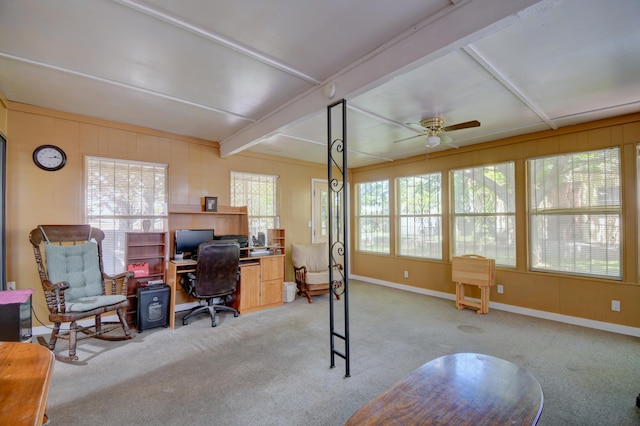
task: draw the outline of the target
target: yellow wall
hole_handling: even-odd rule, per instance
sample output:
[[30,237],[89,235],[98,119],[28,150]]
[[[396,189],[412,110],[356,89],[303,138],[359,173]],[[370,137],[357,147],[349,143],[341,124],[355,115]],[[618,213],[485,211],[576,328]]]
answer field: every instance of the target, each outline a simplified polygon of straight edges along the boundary
[[[393,182],[396,177],[439,171],[443,171],[444,240],[444,262],[395,256],[395,247],[389,256],[359,252],[355,249],[356,241],[352,240],[352,274],[441,292],[456,293],[451,280],[448,197],[449,191],[449,171],[458,168],[514,160],[516,169],[516,209],[517,264],[515,269],[497,269],[496,282],[504,285],[504,294],[497,294],[494,287],[491,291],[491,301],[554,313],[635,327],[640,327],[640,286],[638,282],[638,233],[636,167],[636,144],[640,142],[640,113],[626,116],[493,142],[476,146],[432,154],[425,161],[425,156],[352,170],[352,212],[355,207],[353,196],[356,183],[388,178],[393,201]],[[590,150],[610,146],[621,146],[624,245],[623,280],[617,281],[570,276],[548,273],[527,272],[525,163],[528,158],[568,152]],[[621,300],[621,312],[611,312],[611,299]],[[352,216],[351,230],[358,232]],[[392,208],[391,223],[395,223],[396,219]],[[404,270],[409,271],[409,279],[403,276]]]
[[[7,143],[7,280],[15,281],[18,289],[32,288],[36,290],[33,301],[36,314],[41,321],[47,322],[47,311],[28,237],[29,231],[39,224],[67,224],[84,222],[84,156],[88,155],[165,163],[169,164],[169,204],[199,204],[203,196],[217,196],[219,205],[229,205],[229,190],[230,170],[279,175],[281,227],[285,228],[287,246],[292,242],[306,243],[311,241],[311,230],[306,226],[311,217],[311,201],[310,191],[312,178],[326,179],[326,166],[289,160],[277,157],[242,154],[226,159],[220,159],[218,143],[169,134],[153,130],[9,102],[8,120],[11,128]],[[43,144],[53,144],[61,147],[67,154],[67,165],[58,172],[46,172],[36,167],[32,160],[33,149]],[[289,255],[286,270],[287,280],[292,281],[293,273]]]
[[[440,170],[444,172],[445,198],[448,191],[448,171],[456,168],[511,160],[515,160],[517,185],[517,268],[497,270],[497,281],[505,286],[505,294],[499,295],[492,289],[490,300],[511,305],[640,328],[640,287],[638,283],[637,212],[635,146],[640,140],[640,113],[603,121],[489,143],[478,146],[434,154],[426,161],[424,156],[350,171],[349,179],[352,196],[355,183]],[[168,163],[169,167],[170,204],[199,204],[205,195],[218,196],[220,205],[229,205],[229,170],[280,175],[280,207],[281,227],[285,228],[287,244],[311,242],[311,234],[307,224],[311,217],[311,178],[326,179],[326,166],[248,153],[221,159],[217,143],[15,103],[8,102],[8,113],[0,106],[0,128],[7,136],[7,279],[17,283],[17,288],[35,288],[34,306],[39,319],[46,322],[47,315],[33,256],[27,237],[30,230],[41,223],[80,223],[84,221],[83,197],[84,155],[90,155]],[[622,282],[526,271],[526,241],[525,160],[530,157],[597,148],[622,146],[624,253],[624,276]],[[351,273],[380,280],[443,292],[454,293],[448,256],[443,262],[361,253],[351,250]],[[54,144],[64,148],[68,157],[67,166],[58,172],[45,172],[34,166],[31,157],[33,150],[41,144]],[[611,312],[611,299],[621,300],[621,312]],[[288,282],[293,280],[289,254],[286,269]],[[448,229],[448,210],[445,210],[444,229]],[[443,253],[449,253],[449,242],[445,239]],[[409,271],[409,278],[403,278],[403,270]]]
[[2,92],[0,92],[0,133],[6,136],[7,135],[8,119],[8,102]]

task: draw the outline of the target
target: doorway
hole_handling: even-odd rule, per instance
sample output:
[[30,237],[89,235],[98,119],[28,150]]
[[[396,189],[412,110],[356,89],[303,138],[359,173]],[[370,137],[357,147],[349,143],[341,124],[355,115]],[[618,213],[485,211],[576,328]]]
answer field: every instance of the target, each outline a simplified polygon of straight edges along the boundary
[[312,179],[312,219],[311,223],[312,243],[328,242],[328,184],[327,180],[317,179]]

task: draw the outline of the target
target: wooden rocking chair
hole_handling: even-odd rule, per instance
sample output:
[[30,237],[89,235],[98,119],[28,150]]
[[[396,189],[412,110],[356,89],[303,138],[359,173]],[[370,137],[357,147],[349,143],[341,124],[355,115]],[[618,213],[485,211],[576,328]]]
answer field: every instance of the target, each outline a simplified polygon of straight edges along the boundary
[[[105,236],[102,230],[86,225],[41,225],[30,232],[29,239],[32,244],[40,278],[49,311],[49,319],[54,326],[48,343],[42,336],[38,336],[39,343],[48,347],[53,353],[58,337],[69,341],[69,355],[55,354],[56,359],[66,362],[77,361],[76,350],[77,332],[81,331],[89,337],[94,337],[105,340],[121,340],[130,339],[134,337],[128,326],[125,316],[125,310],[129,305],[126,295],[128,279],[134,276],[133,272],[125,272],[111,277],[103,272],[102,243]],[[100,315],[114,310],[120,321],[103,321]],[[95,317],[94,325],[87,327],[79,325],[78,320]],[[123,336],[105,334],[121,327],[124,332]],[[61,323],[69,323],[69,330],[60,331]],[[105,285],[106,281],[111,283],[109,292]],[[117,290],[118,281],[122,281],[121,290]]]

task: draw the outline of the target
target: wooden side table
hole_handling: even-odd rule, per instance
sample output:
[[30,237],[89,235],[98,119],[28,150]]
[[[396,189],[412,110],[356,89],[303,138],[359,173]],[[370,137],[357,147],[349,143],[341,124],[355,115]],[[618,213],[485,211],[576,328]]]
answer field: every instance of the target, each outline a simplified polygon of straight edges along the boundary
[[[467,255],[452,258],[452,279],[456,284],[456,309],[462,309],[465,307],[473,307],[478,308],[477,314],[485,314],[489,312],[489,301],[490,287],[495,285],[495,260],[475,255]],[[474,285],[479,287],[481,293],[480,302],[470,300],[465,297],[465,285]]]
[[49,388],[54,362],[54,354],[46,348],[36,344],[12,342],[0,342],[0,407],[2,407],[2,423],[14,425],[42,425],[44,421]]

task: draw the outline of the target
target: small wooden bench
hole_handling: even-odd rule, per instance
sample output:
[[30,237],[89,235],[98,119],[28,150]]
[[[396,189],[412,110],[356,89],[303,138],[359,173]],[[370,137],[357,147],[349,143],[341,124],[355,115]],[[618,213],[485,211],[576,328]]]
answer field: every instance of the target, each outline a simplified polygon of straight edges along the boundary
[[[473,307],[478,308],[477,314],[485,314],[489,312],[489,301],[490,287],[495,285],[495,260],[475,255],[467,255],[452,258],[452,279],[456,284],[456,309],[462,309],[465,307]],[[464,285],[474,285],[479,287],[481,295],[479,302],[465,298],[465,294]]]

